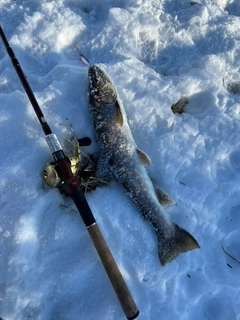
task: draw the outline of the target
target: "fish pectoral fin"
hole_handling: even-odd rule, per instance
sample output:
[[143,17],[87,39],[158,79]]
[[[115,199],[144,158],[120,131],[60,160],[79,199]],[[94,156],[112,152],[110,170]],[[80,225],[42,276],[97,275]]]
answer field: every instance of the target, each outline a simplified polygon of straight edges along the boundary
[[116,124],[120,125],[118,126],[123,126],[123,117],[120,105],[119,104],[117,100],[115,105],[116,111]]
[[172,261],[179,255],[182,253],[190,251],[200,247],[200,246],[193,236],[188,232],[176,224],[174,224],[174,232],[172,238],[165,239],[161,237],[159,237],[158,242],[158,250],[160,262],[162,266],[164,266]]
[[141,150],[139,149],[137,149],[137,151],[138,157],[142,165],[146,166],[151,165],[152,165],[151,159],[150,159],[148,155]]
[[162,189],[156,185],[154,185],[155,190],[159,203],[163,206],[170,204],[173,204],[174,202],[170,196]]

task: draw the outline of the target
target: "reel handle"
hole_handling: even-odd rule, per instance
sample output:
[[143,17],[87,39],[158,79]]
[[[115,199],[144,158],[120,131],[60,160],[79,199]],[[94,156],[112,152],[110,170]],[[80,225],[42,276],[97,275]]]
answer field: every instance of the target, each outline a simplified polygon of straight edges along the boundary
[[77,140],[79,144],[79,146],[87,146],[91,145],[91,139],[89,137],[85,137]]

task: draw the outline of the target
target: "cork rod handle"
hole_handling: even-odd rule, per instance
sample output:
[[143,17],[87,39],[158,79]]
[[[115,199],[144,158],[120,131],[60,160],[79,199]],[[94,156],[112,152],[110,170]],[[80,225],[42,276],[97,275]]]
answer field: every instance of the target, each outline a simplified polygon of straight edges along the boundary
[[139,311],[125,282],[114,259],[107,245],[97,224],[97,222],[87,228],[93,243],[96,249],[104,267],[107,274],[110,280],[116,294],[124,312],[128,320],[134,319],[139,315]]

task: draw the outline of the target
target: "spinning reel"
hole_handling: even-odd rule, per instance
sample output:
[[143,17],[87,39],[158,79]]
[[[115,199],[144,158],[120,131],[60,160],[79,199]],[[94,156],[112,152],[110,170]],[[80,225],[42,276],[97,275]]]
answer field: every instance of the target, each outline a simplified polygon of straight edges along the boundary
[[[91,139],[87,137],[76,140],[75,147],[75,153],[70,153],[64,154],[69,162],[73,175],[79,177],[79,185],[85,188],[85,191],[94,189],[97,185],[94,188],[94,180],[96,185],[96,180],[94,179],[95,173],[95,164],[90,156],[84,153],[82,158],[81,155],[80,147],[89,146],[91,143]],[[55,187],[59,188],[61,192],[64,192],[67,196],[68,194],[61,176],[61,172],[58,166],[55,162],[48,162],[45,166],[42,173],[43,179],[46,184],[50,187],[54,188]]]

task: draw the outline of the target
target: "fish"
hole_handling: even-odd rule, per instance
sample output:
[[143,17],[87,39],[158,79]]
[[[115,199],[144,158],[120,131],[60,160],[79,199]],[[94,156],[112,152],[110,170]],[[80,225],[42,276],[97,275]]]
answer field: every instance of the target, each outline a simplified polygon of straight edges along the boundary
[[158,254],[161,266],[164,266],[172,261],[181,253],[189,251],[200,247],[197,241],[190,233],[174,223],[166,213],[164,209],[165,205],[172,203],[172,200],[167,193],[153,183],[146,170],[146,166],[151,165],[151,161],[148,155],[137,146],[131,132],[125,111],[121,103],[116,89],[110,78],[103,69],[99,65],[95,64],[88,67],[88,89],[89,107],[100,151],[97,167],[96,175],[102,179],[109,181],[115,179],[122,186],[126,193],[137,207],[144,219],[150,222],[156,233],[158,244]]

